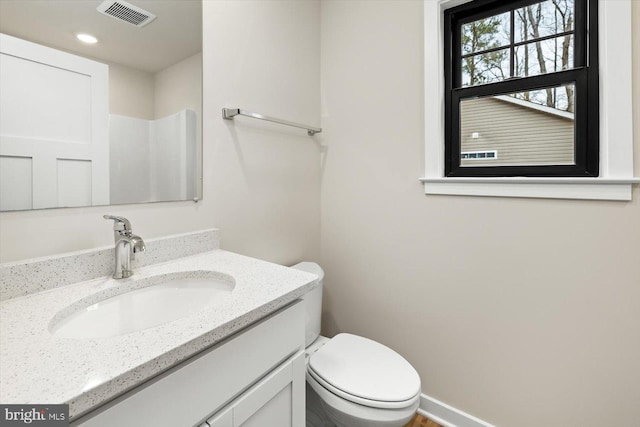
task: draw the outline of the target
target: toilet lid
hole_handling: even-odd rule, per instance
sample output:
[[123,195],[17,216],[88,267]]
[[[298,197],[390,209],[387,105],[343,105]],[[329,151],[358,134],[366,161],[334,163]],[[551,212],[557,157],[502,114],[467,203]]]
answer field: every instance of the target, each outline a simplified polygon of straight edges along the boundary
[[310,357],[309,366],[312,374],[345,394],[368,400],[383,402],[398,402],[407,401],[416,397],[420,391],[420,378],[414,368],[401,356],[389,348],[373,340],[350,334],[339,334],[334,337]]

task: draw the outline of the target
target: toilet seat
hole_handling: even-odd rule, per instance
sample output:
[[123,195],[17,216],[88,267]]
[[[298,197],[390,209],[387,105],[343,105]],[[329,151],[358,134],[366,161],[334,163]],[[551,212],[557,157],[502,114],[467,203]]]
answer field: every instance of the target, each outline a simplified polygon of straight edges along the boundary
[[412,398],[405,401],[397,401],[389,402],[366,399],[346,393],[343,391],[334,387],[315,374],[312,369],[308,369],[308,374],[317,384],[338,397],[350,402],[367,407],[379,409],[401,409],[409,407],[418,401],[420,396],[419,393]]
[[348,401],[373,408],[388,409],[396,409],[410,407],[420,398],[420,379],[414,368],[401,356],[386,346],[363,337],[349,334],[338,334],[310,356],[307,372],[320,385],[332,393]]

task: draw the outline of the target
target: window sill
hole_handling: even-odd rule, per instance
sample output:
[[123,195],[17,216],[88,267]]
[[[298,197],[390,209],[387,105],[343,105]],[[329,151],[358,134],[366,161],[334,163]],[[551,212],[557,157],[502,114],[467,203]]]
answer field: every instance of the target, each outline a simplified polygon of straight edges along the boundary
[[420,180],[424,185],[426,194],[435,195],[457,195],[511,197],[602,200],[630,201],[632,197],[632,186],[640,183],[640,178],[617,179],[611,178],[547,178],[501,177],[499,178],[421,178]]

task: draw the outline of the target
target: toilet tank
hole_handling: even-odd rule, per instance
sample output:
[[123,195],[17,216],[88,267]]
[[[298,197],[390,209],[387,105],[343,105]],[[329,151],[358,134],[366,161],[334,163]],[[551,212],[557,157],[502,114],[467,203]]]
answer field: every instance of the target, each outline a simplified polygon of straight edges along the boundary
[[319,286],[310,291],[301,297],[305,306],[305,347],[307,347],[317,339],[320,334],[321,321],[322,299],[324,271],[318,264],[311,262],[302,262],[290,267],[295,269],[314,274],[318,276]]

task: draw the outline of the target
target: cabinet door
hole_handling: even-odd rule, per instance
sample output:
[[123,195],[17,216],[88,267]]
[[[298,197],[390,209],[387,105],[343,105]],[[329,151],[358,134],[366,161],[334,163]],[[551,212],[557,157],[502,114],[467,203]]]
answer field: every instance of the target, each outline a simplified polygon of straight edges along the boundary
[[233,402],[230,407],[215,415],[206,422],[212,427],[263,427],[267,426],[290,427],[303,427],[305,423],[305,400],[304,353],[301,352],[270,373],[262,380]]

